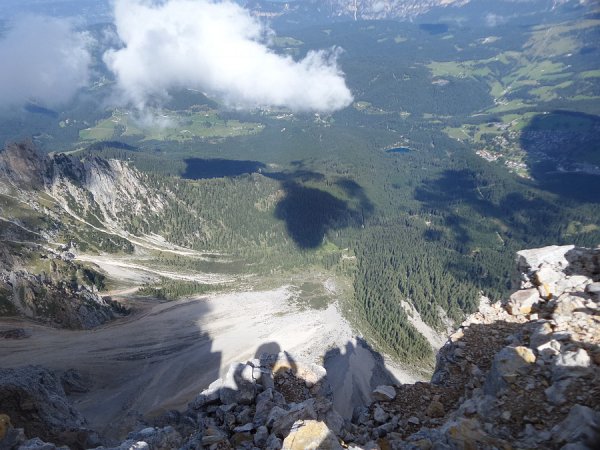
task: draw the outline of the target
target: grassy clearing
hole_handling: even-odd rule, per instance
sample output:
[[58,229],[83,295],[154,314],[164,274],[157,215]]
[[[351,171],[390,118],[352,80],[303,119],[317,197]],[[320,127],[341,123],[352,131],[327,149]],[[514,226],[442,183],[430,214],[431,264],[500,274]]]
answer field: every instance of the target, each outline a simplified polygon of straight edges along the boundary
[[558,62],[554,62],[550,60],[544,60],[532,62],[518,69],[509,77],[507,77],[507,81],[514,77],[515,79],[544,80],[550,77],[550,79],[554,79],[553,77],[558,74],[564,74],[566,67],[563,63]]
[[292,37],[281,36],[277,36],[272,39],[273,46],[278,47],[296,47],[300,46],[304,44],[303,41],[296,39]]
[[111,117],[100,121],[96,126],[80,131],[80,138],[85,141],[94,141],[116,139],[123,137],[132,137],[144,140],[171,141],[176,141],[180,142],[197,138],[222,138],[255,134],[259,133],[264,128],[264,124],[231,120],[222,120],[214,110],[204,111],[190,111],[170,112],[158,116],[158,124],[145,126],[141,123],[127,111],[115,110]]
[[551,56],[564,55],[570,53],[574,53],[582,47],[582,42],[578,39],[577,32],[591,28],[600,26],[600,20],[595,19],[591,20],[584,20],[553,25],[549,28],[546,24],[535,27],[528,42],[523,47],[525,52],[531,55],[538,56]]
[[[484,79],[489,86],[491,96],[496,99],[496,105],[486,111],[489,113],[501,113],[513,111],[531,106],[528,101],[506,97],[518,89],[527,88],[536,101],[546,102],[561,98],[559,90],[571,87],[574,83],[566,61],[557,61],[555,57],[575,52],[583,46],[585,42],[579,31],[600,25],[599,20],[588,20],[581,23],[566,23],[551,27],[541,26],[534,29],[521,52],[513,51],[502,52],[491,58],[478,60],[456,61],[433,61],[427,64],[433,77],[444,77]],[[600,70],[589,70],[581,74],[577,79],[592,79],[600,76]],[[491,40],[478,40],[478,45],[483,45]]]
[[444,128],[444,131],[449,137],[459,141],[470,140],[471,138],[465,129],[464,125],[463,127],[448,127]]
[[591,70],[589,71],[580,72],[579,77],[585,79],[596,78],[600,78],[600,70]]
[[542,101],[548,101],[553,100],[559,98],[559,94],[555,91],[566,88],[572,85],[574,81],[566,81],[553,86],[543,86],[530,90],[529,93],[535,96]]
[[487,110],[488,113],[501,113],[518,110],[526,108],[531,106],[530,104],[526,103],[521,100],[512,100],[514,101],[501,102],[496,106]]
[[597,224],[583,224],[577,221],[571,221],[568,226],[564,234],[566,236],[574,236],[572,235],[587,233],[599,230],[600,228]]
[[457,78],[480,77],[485,77],[491,75],[491,69],[481,64],[477,61],[453,62],[455,61],[443,62],[433,61],[427,65],[431,71],[434,77],[442,77],[449,76]]
[[112,139],[115,133],[115,129],[119,122],[115,122],[111,116],[111,118],[99,122],[95,127],[86,129],[80,131],[79,135],[82,140],[89,141],[95,141],[108,140]]
[[363,113],[371,115],[375,115],[388,114],[388,112],[380,108],[373,106],[372,103],[365,101],[359,101],[352,104],[353,108]]

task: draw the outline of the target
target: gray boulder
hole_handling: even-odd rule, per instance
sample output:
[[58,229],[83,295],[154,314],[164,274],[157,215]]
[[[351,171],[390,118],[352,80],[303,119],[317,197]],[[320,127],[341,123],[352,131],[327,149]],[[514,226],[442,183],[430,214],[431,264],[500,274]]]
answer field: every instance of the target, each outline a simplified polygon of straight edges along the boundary
[[539,293],[537,289],[532,288],[530,289],[526,289],[520,290],[512,294],[507,304],[507,309],[509,313],[513,315],[524,314],[529,314],[532,310],[534,306],[540,299]]
[[495,395],[501,389],[505,388],[507,383],[522,375],[527,372],[536,360],[536,358],[531,349],[521,346],[513,347],[509,346],[504,348],[499,352],[495,356],[484,387],[486,394]]
[[189,405],[191,409],[197,410],[208,404],[217,403],[220,399],[220,390],[224,382],[220,379],[217,379],[209,385],[209,387],[200,393]]
[[393,400],[396,396],[396,391],[393,386],[385,385],[380,385],[373,391],[371,395],[374,401],[389,401]]
[[251,404],[254,400],[257,388],[253,376],[253,366],[241,363],[235,363],[230,366],[219,391],[219,395],[221,403],[226,404],[236,403],[241,404]]
[[301,403],[292,405],[290,409],[273,421],[272,429],[273,433],[279,437],[283,438],[288,435],[289,432],[295,422],[301,420],[317,420],[317,414],[315,410],[315,399],[311,398]]
[[570,377],[575,377],[584,375],[589,372],[592,364],[591,358],[585,349],[579,348],[580,349],[562,352],[555,358],[554,363],[552,377],[554,380],[558,380]]
[[580,443],[585,445],[589,445],[600,442],[600,413],[588,407],[577,404],[572,407],[567,417],[560,423],[555,426],[552,431],[554,441],[558,443]]
[[541,248],[524,250],[517,252],[517,262],[519,271],[525,273],[537,270],[542,264],[559,268],[566,268],[569,263],[565,256],[565,254],[575,248],[573,245],[561,246],[554,245]]

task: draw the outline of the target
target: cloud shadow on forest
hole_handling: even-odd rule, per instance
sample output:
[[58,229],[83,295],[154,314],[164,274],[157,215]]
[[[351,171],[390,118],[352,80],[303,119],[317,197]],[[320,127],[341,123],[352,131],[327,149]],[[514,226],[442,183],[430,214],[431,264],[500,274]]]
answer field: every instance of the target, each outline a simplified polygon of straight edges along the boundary
[[[276,218],[285,222],[288,234],[300,249],[313,249],[319,247],[328,231],[349,227],[363,225],[366,218],[372,215],[374,207],[361,186],[354,180],[347,178],[329,179],[321,173],[306,169],[301,161],[293,162],[294,171],[266,172],[267,166],[260,161],[189,158],[184,160],[186,167],[181,177],[196,180],[238,176],[255,173],[259,173],[280,183],[285,195],[277,204],[274,213]],[[336,190],[339,196],[334,195]]]
[[521,147],[526,153],[527,164],[536,183],[539,188],[559,195],[569,201],[600,203],[600,170],[593,167],[600,167],[600,116],[565,110],[556,110],[549,113],[536,115],[522,131],[520,141]]
[[[477,223],[478,219],[493,218],[510,227],[506,234],[509,238],[515,233],[524,238],[533,231],[547,229],[558,220],[559,207],[541,198],[530,191],[501,193],[496,185],[478,176],[475,171],[468,169],[450,169],[442,172],[438,178],[425,182],[415,190],[415,199],[422,203],[422,210],[443,216],[444,225],[454,233],[454,239],[465,247],[474,241],[473,233],[484,231],[481,226],[489,224]],[[438,233],[427,230],[424,237],[429,240],[439,240],[443,237]]]
[[[277,203],[275,210],[275,217],[285,222],[288,234],[299,248],[306,249],[314,249],[321,245],[326,234],[330,231],[364,224],[365,219],[371,215],[374,209],[373,205],[364,192],[363,188],[353,180],[344,178],[331,182],[323,174],[300,168],[292,172],[267,173],[266,176],[280,181],[285,194],[284,198]],[[308,181],[341,190],[347,199],[342,199],[325,190],[312,186],[305,185]]]
[[267,166],[259,161],[241,160],[231,160],[215,158],[216,159],[188,158],[184,160],[186,167],[182,174],[182,178],[194,180],[203,179],[208,179],[239,176],[244,174],[259,173]]

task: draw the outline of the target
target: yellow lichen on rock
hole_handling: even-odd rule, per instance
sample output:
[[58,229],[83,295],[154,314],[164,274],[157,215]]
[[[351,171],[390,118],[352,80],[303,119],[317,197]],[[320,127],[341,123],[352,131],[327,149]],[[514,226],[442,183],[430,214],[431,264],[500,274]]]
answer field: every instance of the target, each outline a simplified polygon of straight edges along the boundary
[[314,420],[301,420],[295,422],[289,434],[284,440],[282,450],[342,450],[342,447],[334,433],[329,429],[325,423]]
[[4,439],[8,430],[13,427],[12,426],[9,415],[4,414],[0,414],[0,440]]
[[534,364],[536,360],[536,356],[530,348],[522,346],[519,346],[515,348],[515,350],[520,357],[526,362],[530,364]]

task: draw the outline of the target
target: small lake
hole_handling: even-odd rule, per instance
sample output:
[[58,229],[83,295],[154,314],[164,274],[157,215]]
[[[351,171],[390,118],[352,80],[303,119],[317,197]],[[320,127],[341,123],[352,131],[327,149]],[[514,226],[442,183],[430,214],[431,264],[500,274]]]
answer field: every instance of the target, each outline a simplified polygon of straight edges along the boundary
[[397,148],[393,148],[385,150],[386,153],[407,153],[411,151],[411,149],[407,147],[395,147]]

